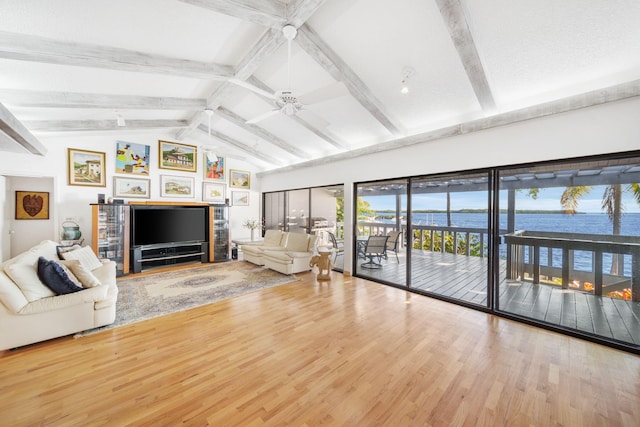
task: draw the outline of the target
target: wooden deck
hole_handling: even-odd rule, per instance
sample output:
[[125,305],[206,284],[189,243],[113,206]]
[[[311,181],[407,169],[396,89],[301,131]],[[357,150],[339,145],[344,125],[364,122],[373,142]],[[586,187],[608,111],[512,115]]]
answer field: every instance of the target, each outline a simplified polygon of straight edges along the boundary
[[[498,306],[501,311],[507,312],[620,341],[640,346],[640,303],[607,297],[599,297],[592,294],[545,284],[533,284],[527,281],[518,281],[506,280],[506,262],[500,261],[499,301]],[[412,252],[412,288],[430,292],[486,307],[487,303],[487,259],[416,250]],[[359,276],[405,285],[406,269],[405,257],[401,255],[399,264],[393,255],[387,260],[382,260],[383,267],[379,269],[368,269],[360,267],[360,259],[356,272]]]

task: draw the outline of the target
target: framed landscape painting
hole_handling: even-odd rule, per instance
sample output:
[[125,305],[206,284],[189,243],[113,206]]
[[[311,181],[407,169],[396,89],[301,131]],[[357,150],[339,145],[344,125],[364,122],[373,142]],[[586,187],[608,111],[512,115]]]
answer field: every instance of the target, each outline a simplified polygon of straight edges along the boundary
[[105,159],[105,153],[92,151],[68,148],[68,185],[106,187]]
[[150,180],[148,179],[121,177],[116,176],[114,179],[114,188],[113,193],[115,197],[140,198],[150,198]]
[[202,200],[206,202],[215,203],[225,203],[225,184],[205,182],[203,182]]
[[181,197],[190,198],[194,197],[194,183],[195,181],[193,177],[185,177],[177,176],[161,175],[161,197]]
[[206,155],[204,155],[204,179],[206,180],[226,182],[226,161],[225,157],[218,156],[217,159],[212,160]]
[[230,170],[230,178],[229,185],[233,188],[250,189],[250,172],[246,171]]
[[192,172],[197,172],[197,147],[189,145],[165,141],[159,140],[159,168]]
[[249,206],[249,197],[250,193],[245,191],[233,191],[232,194],[232,205],[235,206]]
[[49,219],[49,192],[17,191],[16,192],[15,219],[18,220],[44,220]]
[[150,146],[121,141],[117,141],[116,152],[116,173],[145,175],[149,176]]

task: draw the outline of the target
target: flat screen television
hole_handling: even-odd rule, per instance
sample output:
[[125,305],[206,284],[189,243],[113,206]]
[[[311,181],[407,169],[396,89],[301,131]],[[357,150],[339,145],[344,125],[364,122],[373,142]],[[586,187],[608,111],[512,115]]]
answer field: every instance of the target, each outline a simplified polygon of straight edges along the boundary
[[199,242],[207,241],[208,208],[204,206],[158,206],[150,205],[138,206],[132,205],[131,213],[131,239],[133,247],[152,245],[160,245],[176,243]]

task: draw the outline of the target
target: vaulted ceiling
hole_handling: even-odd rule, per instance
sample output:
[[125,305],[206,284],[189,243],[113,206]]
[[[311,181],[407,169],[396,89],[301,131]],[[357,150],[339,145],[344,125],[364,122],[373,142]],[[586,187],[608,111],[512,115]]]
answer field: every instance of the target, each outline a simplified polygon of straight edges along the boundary
[[[3,0],[0,4],[0,105],[0,149],[11,149],[3,140],[23,138],[23,146],[36,146],[50,134],[104,134],[169,133],[174,140],[211,149],[227,156],[246,159],[262,170],[312,162],[331,156],[370,152],[640,95],[640,2],[633,0],[396,0],[111,0]],[[279,90],[292,90],[304,106],[297,114],[273,113]],[[289,48],[282,28],[289,26],[298,30]],[[409,93],[400,93],[403,79]],[[123,117],[126,126],[118,126],[117,117]]]

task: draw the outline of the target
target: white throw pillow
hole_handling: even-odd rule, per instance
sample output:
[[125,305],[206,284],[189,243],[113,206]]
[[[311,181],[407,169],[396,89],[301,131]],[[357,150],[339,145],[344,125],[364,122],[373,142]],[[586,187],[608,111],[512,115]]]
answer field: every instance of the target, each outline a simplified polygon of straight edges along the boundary
[[62,260],[58,262],[63,266],[67,267],[80,282],[82,287],[86,288],[90,288],[95,287],[101,285],[100,281],[93,273],[83,266],[79,260]]
[[91,271],[102,266],[102,264],[93,251],[90,246],[86,246],[79,249],[67,252],[61,254],[64,260],[77,260],[87,269]]
[[37,272],[36,264],[16,263],[12,263],[4,267],[5,272],[20,289],[28,301],[31,302],[44,298],[51,297],[56,295],[53,291],[43,284],[38,277]]
[[[60,266],[68,277],[76,286],[80,287],[84,287],[82,283],[81,282],[71,270],[67,265],[63,264],[64,261],[53,261],[60,265]],[[74,262],[78,262],[79,265],[79,261],[73,261]],[[72,262],[72,261],[65,261],[67,262]]]

